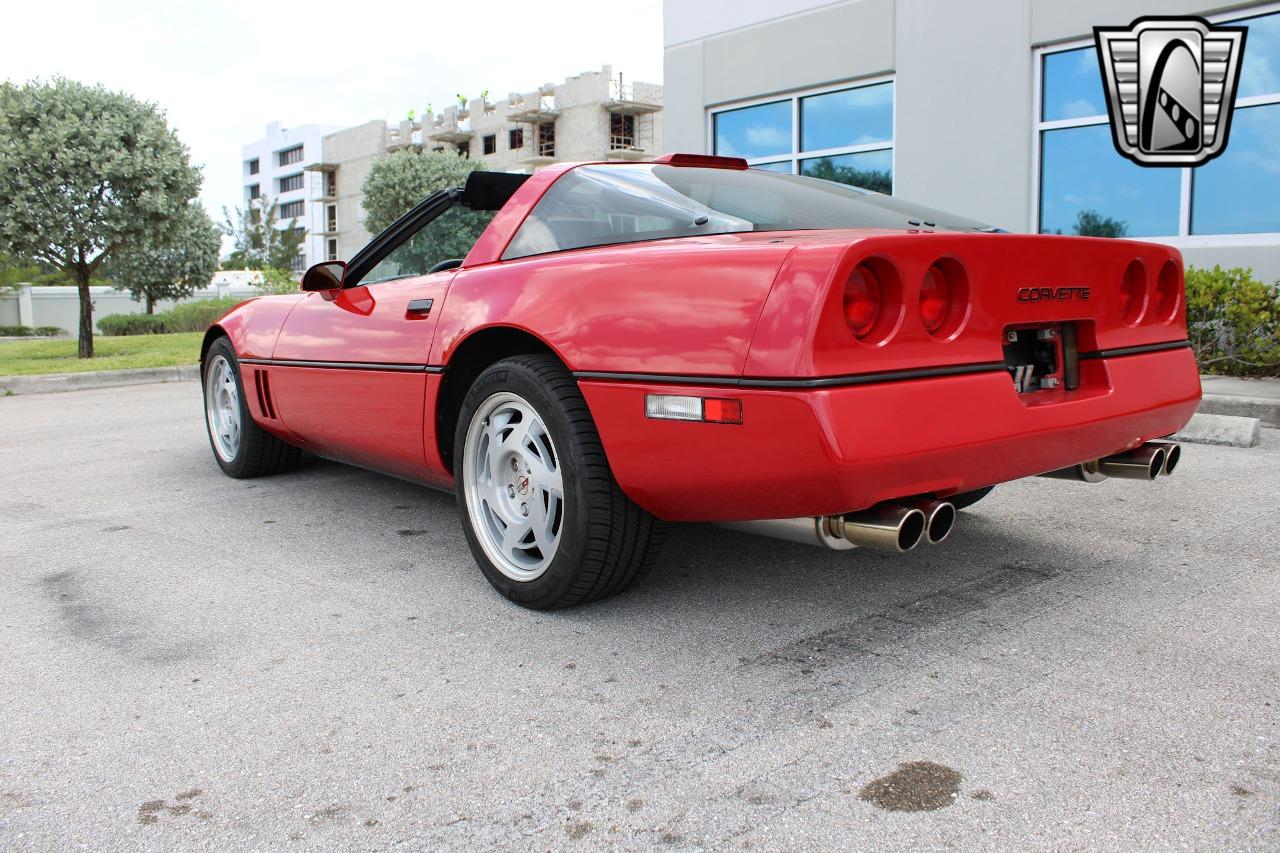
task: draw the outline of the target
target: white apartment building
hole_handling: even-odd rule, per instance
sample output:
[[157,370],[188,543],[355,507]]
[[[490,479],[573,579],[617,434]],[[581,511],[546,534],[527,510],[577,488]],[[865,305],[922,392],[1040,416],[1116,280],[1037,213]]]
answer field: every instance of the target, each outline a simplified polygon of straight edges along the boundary
[[[696,3],[665,0],[666,150],[744,156],[752,166],[844,180],[1016,231],[1072,233],[1087,212],[1124,224],[1126,236],[1176,245],[1190,265],[1251,267],[1264,282],[1280,276],[1280,3],[1209,0],[1027,0],[704,0]],[[1093,34],[1094,26],[1125,26],[1141,15],[1193,15],[1248,28],[1228,147],[1220,157],[1196,168],[1143,168],[1121,157],[1113,148]]]
[[327,133],[322,140],[322,156],[305,167],[315,178],[315,205],[318,218],[308,228],[309,258],[347,259],[371,238],[363,224],[363,183],[375,158],[399,150],[449,152],[483,161],[490,170],[528,172],[555,162],[615,159],[648,159],[663,152],[662,85],[627,81],[607,65],[599,71],[585,72],[557,84],[545,84],[532,92],[512,94],[496,102],[482,96],[437,112],[429,108],[421,121],[404,121],[394,126],[380,120]]
[[306,234],[301,253],[292,261],[293,272],[300,272],[312,263],[324,259],[325,243],[321,234],[324,212],[322,204],[318,200],[324,188],[321,176],[306,167],[321,161],[322,136],[336,130],[337,126],[316,124],[287,128],[277,121],[267,125],[265,137],[242,147],[242,203],[245,208],[261,199],[278,203],[279,229],[302,228]]

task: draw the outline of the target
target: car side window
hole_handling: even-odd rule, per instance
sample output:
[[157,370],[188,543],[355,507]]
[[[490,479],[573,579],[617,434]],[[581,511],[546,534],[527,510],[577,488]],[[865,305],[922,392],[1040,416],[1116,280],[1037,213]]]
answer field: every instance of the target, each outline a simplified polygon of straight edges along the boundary
[[495,211],[477,211],[456,205],[430,222],[380,261],[359,283],[363,285],[426,274],[443,261],[464,259],[481,234],[495,215]]

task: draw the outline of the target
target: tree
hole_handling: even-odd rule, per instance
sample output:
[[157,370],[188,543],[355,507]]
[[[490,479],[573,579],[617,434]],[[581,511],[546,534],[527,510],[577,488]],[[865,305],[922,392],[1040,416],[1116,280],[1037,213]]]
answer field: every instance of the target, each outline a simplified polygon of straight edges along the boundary
[[[402,151],[375,160],[363,184],[365,219],[365,227],[375,235],[435,191],[464,186],[471,171],[485,168],[484,164],[449,153],[417,153]],[[494,214],[456,207],[397,250],[398,257],[421,268],[425,259],[464,258]]]
[[227,267],[235,269],[249,269],[253,270],[274,269],[290,270],[300,250],[306,231],[298,226],[296,219],[290,220],[286,228],[279,227],[278,203],[260,198],[251,202],[245,209],[236,208],[234,215],[224,207],[224,232],[233,238],[235,247],[228,260]]
[[209,284],[217,268],[221,247],[221,233],[199,203],[191,202],[180,216],[180,222],[165,242],[142,241],[126,248],[112,261],[111,268],[117,289],[128,290],[134,298],[144,300],[147,314],[153,313],[155,301],[166,299],[180,299]]
[[1094,210],[1079,210],[1074,228],[1074,233],[1079,236],[1086,236],[1116,238],[1124,238],[1127,234],[1127,224],[1123,221],[1106,217]]
[[70,274],[79,290],[80,311],[78,356],[85,359],[93,356],[93,323],[90,285],[95,272],[109,259],[140,240],[163,240],[200,188],[201,173],[189,163],[188,152],[157,107],[125,94],[57,78],[48,83],[0,84],[0,241],[15,255],[49,265]]

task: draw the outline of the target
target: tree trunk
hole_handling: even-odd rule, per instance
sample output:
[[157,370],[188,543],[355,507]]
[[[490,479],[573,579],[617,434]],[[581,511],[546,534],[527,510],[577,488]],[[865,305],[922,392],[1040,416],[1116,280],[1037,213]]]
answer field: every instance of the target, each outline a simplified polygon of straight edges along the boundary
[[145,304],[145,313],[149,315],[154,314],[154,302],[152,293],[148,292],[144,294]]
[[78,358],[92,358],[94,354],[93,323],[93,308],[90,289],[91,273],[86,269],[82,268],[75,271],[75,276],[79,293],[80,313],[78,344]]

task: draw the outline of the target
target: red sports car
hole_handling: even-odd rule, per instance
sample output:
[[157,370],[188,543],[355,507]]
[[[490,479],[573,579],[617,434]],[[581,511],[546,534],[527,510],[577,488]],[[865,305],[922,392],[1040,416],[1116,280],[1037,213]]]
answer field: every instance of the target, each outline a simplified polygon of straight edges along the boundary
[[650,163],[559,164],[529,176],[475,171],[464,186],[431,195],[350,259],[308,269],[299,295],[255,298],[231,310],[207,332],[201,356],[207,425],[217,463],[232,477],[283,472],[306,451],[456,492],[462,525],[475,558],[489,582],[511,600],[536,609],[573,605],[617,593],[655,563],[665,521],[711,521],[838,549],[866,546],[901,551],[945,539],[957,512],[1001,482],[1044,473],[1092,482],[1110,476],[1147,479],[1173,471],[1180,449],[1158,438],[1176,432],[1196,410],[1201,388],[1186,332],[1181,258],[1167,246],[1122,240],[1012,234],[837,183],[755,170],[732,158],[671,154]]

